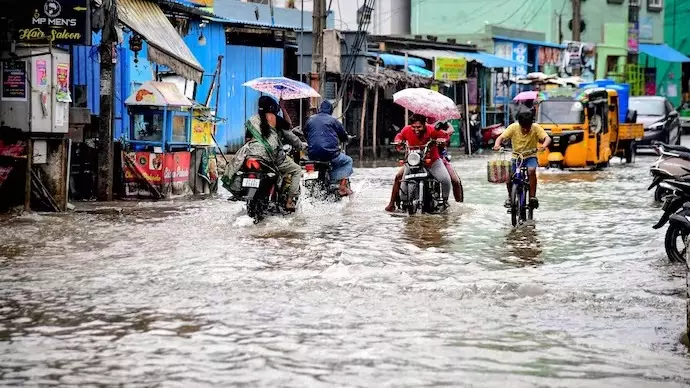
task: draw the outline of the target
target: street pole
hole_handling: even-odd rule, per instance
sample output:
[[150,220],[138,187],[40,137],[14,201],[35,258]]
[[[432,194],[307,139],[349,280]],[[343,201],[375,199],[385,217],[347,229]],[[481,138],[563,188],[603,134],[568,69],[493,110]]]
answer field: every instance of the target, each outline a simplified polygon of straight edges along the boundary
[[572,40],[576,42],[581,42],[581,33],[580,29],[581,21],[581,5],[580,0],[572,0],[572,7],[573,7],[572,11],[573,15],[572,22]]
[[[304,43],[304,0],[301,0],[301,21],[300,38],[298,47],[299,51],[299,59],[300,81],[304,82],[304,73],[305,73],[303,57]],[[303,132],[303,113],[304,115],[303,103],[304,99],[299,99],[299,110],[300,108],[299,117],[300,126]]]
[[326,24],[325,20],[326,12],[326,0],[314,0],[313,17],[313,26],[312,30],[313,38],[312,61],[312,76],[313,84],[321,95],[323,99],[325,92],[325,88],[323,62],[323,35]]
[[[100,59],[100,109],[98,135],[98,199],[102,201],[113,201],[113,165],[114,161],[113,138],[113,111],[114,99],[113,42],[114,34],[103,31],[103,40],[99,46]],[[105,20],[105,26],[113,25],[113,20],[116,16],[113,11],[114,7],[114,0],[104,2]]]

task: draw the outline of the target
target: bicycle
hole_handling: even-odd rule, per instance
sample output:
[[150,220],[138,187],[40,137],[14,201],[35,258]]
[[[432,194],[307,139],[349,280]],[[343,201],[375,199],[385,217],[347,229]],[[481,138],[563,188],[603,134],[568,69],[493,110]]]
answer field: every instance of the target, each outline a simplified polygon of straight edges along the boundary
[[533,208],[529,202],[529,190],[530,184],[528,170],[524,164],[525,156],[533,156],[539,150],[535,149],[531,149],[521,153],[512,152],[517,155],[515,172],[513,172],[510,179],[512,183],[510,197],[510,204],[511,222],[514,227],[521,225],[528,220],[533,220]]

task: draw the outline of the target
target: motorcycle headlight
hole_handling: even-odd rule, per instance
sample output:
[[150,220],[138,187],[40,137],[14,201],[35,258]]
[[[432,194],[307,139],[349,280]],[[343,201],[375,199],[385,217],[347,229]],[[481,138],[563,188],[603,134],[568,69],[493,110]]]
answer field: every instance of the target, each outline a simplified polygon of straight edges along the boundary
[[416,166],[420,164],[421,162],[421,156],[419,153],[415,152],[410,152],[407,158],[407,163],[411,166]]

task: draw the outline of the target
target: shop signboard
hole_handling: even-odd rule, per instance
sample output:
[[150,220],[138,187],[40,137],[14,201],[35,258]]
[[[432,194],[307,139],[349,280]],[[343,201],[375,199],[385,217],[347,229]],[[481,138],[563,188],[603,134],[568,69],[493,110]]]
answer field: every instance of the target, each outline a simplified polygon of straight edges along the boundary
[[91,45],[90,6],[90,0],[25,0],[18,3],[13,11],[17,28],[16,40],[21,43],[39,43],[52,42],[52,44],[81,45]]
[[434,60],[434,78],[441,81],[452,82],[466,80],[467,76],[467,60],[464,58],[457,58],[435,57]]
[[[490,105],[497,103],[506,103],[511,101],[510,93],[510,88],[508,84],[509,78],[509,68],[504,68],[502,72],[497,72],[492,77],[492,87],[494,91]],[[499,57],[507,59],[513,59],[513,46],[512,42],[498,41],[494,45],[494,54]]]
[[634,54],[639,53],[639,22],[628,22],[628,52]]
[[27,62],[19,60],[21,61],[13,61],[3,62],[0,66],[2,66],[2,75],[0,88],[1,90],[1,100],[6,101],[27,101],[28,88],[27,87]]
[[125,196],[130,197],[155,197],[159,195],[166,196],[172,194],[183,194],[188,183],[190,173],[191,153],[183,150],[183,152],[160,153],[142,152],[123,152],[122,165],[124,176]]
[[[528,62],[528,48],[527,44],[515,42],[513,45],[513,60],[521,62]],[[527,66],[521,65],[523,66],[516,66],[514,69],[514,75],[518,77],[522,77],[528,75],[528,70]]]
[[210,122],[201,120],[196,113],[192,121],[192,127],[191,144],[197,146],[209,146],[213,145],[213,139],[212,135],[213,131],[213,124]]

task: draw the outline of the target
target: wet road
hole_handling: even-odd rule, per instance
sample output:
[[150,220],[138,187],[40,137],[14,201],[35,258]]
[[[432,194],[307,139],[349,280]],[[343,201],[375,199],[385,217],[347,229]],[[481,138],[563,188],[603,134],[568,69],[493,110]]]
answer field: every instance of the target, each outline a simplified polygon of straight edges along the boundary
[[144,204],[121,215],[33,215],[0,223],[0,385],[252,386],[467,386],[670,387],[690,384],[688,350],[678,342],[684,327],[684,269],[669,264],[663,251],[663,232],[651,229],[660,214],[646,189],[651,156],[631,166],[614,165],[604,172],[540,172],[540,205],[535,224],[513,231],[503,205],[505,187],[486,183],[485,158],[455,161],[464,183],[467,201],[446,216],[394,217],[383,212],[394,168],[357,169],[354,186],[357,197],[339,204],[302,203],[297,215],[258,226],[239,214],[242,206],[219,199],[191,202]]

